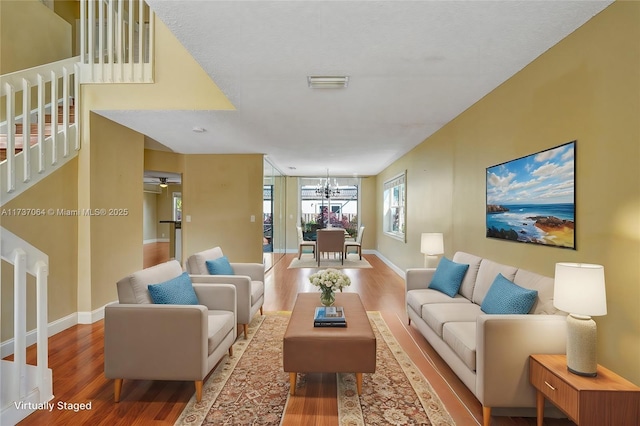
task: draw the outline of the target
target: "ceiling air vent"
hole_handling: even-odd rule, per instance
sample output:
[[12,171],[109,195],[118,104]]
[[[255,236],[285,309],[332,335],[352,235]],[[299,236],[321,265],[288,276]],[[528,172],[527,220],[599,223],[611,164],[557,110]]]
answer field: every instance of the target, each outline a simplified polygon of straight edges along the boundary
[[334,89],[345,88],[348,86],[349,76],[308,76],[307,79],[309,88],[318,89]]

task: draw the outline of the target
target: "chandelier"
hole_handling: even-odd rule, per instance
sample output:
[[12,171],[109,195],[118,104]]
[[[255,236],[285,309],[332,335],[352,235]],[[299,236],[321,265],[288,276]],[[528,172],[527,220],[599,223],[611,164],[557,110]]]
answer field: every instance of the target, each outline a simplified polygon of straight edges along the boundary
[[323,183],[322,178],[316,187],[316,195],[329,199],[336,196],[340,195],[340,190],[337,181],[334,177],[334,182],[332,186],[329,176],[329,172],[327,168],[327,176]]

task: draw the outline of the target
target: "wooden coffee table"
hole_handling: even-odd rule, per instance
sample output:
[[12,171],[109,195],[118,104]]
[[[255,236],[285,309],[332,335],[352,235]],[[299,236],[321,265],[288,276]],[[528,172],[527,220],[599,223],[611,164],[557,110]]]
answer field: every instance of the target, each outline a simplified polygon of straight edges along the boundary
[[334,306],[343,306],[348,327],[313,327],[315,307],[320,306],[320,293],[299,293],[296,300],[283,340],[283,370],[290,373],[290,394],[295,395],[297,373],[355,373],[356,377],[357,392],[361,395],[362,385],[362,373],[375,373],[376,359],[376,339],[362,302],[357,293],[343,293],[337,292]]

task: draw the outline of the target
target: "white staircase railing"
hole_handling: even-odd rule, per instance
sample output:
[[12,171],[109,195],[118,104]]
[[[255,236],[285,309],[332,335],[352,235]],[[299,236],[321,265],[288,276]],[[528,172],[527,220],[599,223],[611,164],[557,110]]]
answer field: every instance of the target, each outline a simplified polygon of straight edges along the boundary
[[[13,361],[0,360],[0,425],[14,425],[37,409],[41,408],[53,399],[52,372],[48,367],[47,290],[48,266],[48,256],[7,230],[0,227],[0,255],[3,260],[13,265],[14,271],[14,314]],[[36,300],[37,365],[31,365],[26,363],[27,333],[27,273],[36,277]]]
[[154,27],[155,15],[143,0],[80,0],[80,41],[82,76],[82,83],[153,83]]
[[[80,146],[80,141],[77,120],[71,120],[75,115],[72,111],[78,111],[79,98],[78,57],[0,76],[0,97],[6,98],[6,121],[0,124],[0,148],[6,151],[6,160],[0,162],[0,207],[76,156]],[[50,130],[46,121],[47,113],[51,115]],[[18,134],[16,124],[22,124],[22,132]],[[37,136],[32,134],[32,123],[37,129]],[[31,105],[34,99],[37,105],[34,109]]]

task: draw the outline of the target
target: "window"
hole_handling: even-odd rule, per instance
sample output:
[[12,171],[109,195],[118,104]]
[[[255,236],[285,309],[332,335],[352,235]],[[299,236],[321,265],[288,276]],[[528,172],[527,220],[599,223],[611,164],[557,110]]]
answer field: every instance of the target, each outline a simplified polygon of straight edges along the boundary
[[406,184],[406,172],[405,172],[389,180],[384,183],[383,206],[383,231],[388,235],[401,240],[405,241],[405,220]]
[[320,177],[316,178],[299,178],[300,192],[300,222],[305,240],[316,240],[316,230],[328,226],[344,228],[351,236],[355,237],[359,224],[358,216],[360,179],[345,177],[332,178],[327,182],[327,178]]

